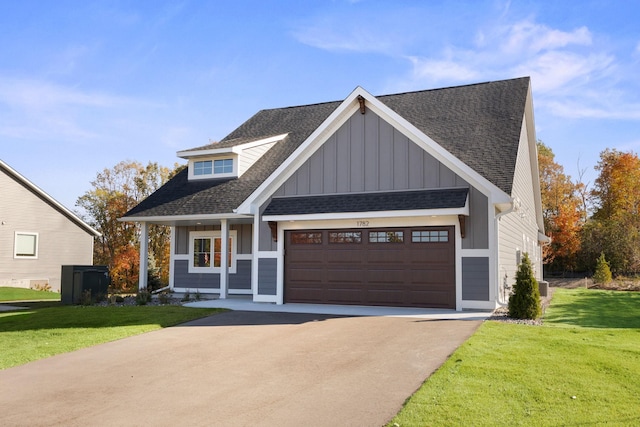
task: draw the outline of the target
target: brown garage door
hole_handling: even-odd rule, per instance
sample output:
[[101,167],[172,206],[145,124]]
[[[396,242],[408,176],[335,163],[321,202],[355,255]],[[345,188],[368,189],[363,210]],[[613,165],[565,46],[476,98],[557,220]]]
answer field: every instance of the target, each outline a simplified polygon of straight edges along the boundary
[[355,229],[286,231],[285,236],[285,302],[401,306],[455,308],[455,252],[454,227],[422,227],[415,228]]

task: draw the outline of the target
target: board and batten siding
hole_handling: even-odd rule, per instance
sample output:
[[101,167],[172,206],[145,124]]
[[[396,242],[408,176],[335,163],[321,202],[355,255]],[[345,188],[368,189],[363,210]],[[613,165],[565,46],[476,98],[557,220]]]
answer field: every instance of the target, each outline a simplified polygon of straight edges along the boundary
[[514,177],[512,195],[519,201],[517,210],[501,217],[499,225],[499,279],[501,284],[507,283],[511,287],[515,282],[515,276],[518,266],[519,257],[523,252],[528,252],[533,265],[536,278],[540,280],[542,278],[541,251],[538,241],[538,227],[536,215],[533,180],[529,142],[527,136],[526,121],[523,120]]
[[[32,191],[0,169],[0,286],[13,286],[28,287],[31,281],[47,281],[53,291],[60,291],[61,265],[91,265],[93,261],[93,236],[71,219]],[[15,232],[25,232],[38,233],[38,259],[14,259]]]
[[[364,115],[356,112],[305,162],[296,170],[282,186],[275,191],[274,196],[295,196],[329,194],[360,193],[364,192],[465,187],[470,188],[470,214],[466,226],[466,236],[462,243],[464,249],[488,249],[488,199],[484,194],[472,187],[468,183],[373,112],[369,111]],[[269,225],[261,221],[259,245],[261,251],[276,251],[276,245],[272,240]],[[261,214],[271,200],[267,200],[260,209]]]

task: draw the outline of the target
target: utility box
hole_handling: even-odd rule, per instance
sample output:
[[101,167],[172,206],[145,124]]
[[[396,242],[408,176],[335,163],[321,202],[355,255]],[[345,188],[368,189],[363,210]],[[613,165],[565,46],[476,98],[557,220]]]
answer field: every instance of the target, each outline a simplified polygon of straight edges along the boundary
[[546,297],[548,296],[548,292],[549,284],[547,281],[540,281],[538,282],[539,286],[539,292],[541,297]]
[[81,300],[83,292],[90,291],[93,299],[99,295],[107,295],[110,280],[109,271],[107,266],[63,265],[61,275],[61,302],[64,304],[78,304]]

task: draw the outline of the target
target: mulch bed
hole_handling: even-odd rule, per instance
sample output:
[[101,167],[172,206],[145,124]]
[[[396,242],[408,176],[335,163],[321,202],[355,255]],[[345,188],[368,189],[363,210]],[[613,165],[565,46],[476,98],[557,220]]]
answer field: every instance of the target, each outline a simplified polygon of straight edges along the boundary
[[[496,309],[492,314],[487,320],[504,322],[507,323],[523,324],[535,326],[543,325],[542,317],[537,319],[518,319],[512,318],[508,316],[508,307],[501,307]],[[549,287],[547,297],[541,297],[541,306],[543,315],[550,303],[553,293],[553,288]]]

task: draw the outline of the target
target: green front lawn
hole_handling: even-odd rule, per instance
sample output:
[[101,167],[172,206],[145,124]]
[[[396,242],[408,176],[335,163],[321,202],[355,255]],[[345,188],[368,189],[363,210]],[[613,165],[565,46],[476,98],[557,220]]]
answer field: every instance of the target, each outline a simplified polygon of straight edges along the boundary
[[166,327],[175,325],[223,311],[219,309],[197,309],[178,306],[127,306],[123,307],[69,306],[48,307],[44,308],[34,308],[38,304],[34,304],[28,309],[0,313],[0,370],[54,355]]
[[32,290],[32,289],[8,287],[0,287],[0,302],[18,301],[37,300],[60,300],[60,293],[54,292]]
[[569,290],[557,289],[545,316],[543,326],[531,326],[488,321],[436,371],[407,402],[389,426],[457,426],[464,425],[483,426],[636,425],[640,423],[640,294],[580,289]]

